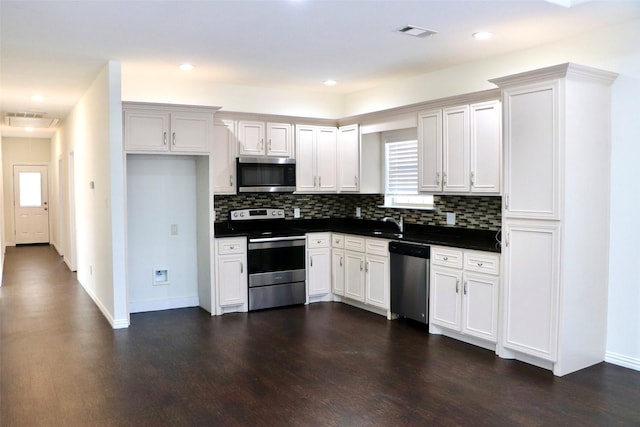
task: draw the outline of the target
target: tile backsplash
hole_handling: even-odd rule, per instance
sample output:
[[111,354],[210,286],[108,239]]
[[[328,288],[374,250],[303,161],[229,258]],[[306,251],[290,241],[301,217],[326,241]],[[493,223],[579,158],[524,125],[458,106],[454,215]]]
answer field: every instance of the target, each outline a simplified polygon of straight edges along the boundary
[[440,195],[434,196],[435,210],[397,209],[380,208],[384,201],[384,195],[331,194],[305,195],[278,193],[251,193],[238,195],[219,195],[214,197],[214,204],[217,220],[227,220],[230,210],[258,207],[276,207],[285,209],[287,219],[293,219],[293,208],[300,208],[302,219],[312,219],[354,217],[356,207],[360,207],[362,219],[379,220],[386,216],[397,218],[403,215],[405,222],[418,224],[446,226],[446,212],[456,213],[456,227],[493,230],[499,230],[501,226],[501,197],[491,196],[462,196]]

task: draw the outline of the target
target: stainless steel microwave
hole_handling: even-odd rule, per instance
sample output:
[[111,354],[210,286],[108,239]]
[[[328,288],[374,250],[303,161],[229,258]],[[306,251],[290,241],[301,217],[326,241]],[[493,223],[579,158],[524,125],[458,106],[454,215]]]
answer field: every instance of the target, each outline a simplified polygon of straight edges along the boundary
[[238,157],[236,165],[237,177],[237,189],[239,193],[248,192],[294,192],[296,189],[296,166],[295,159],[276,157]]

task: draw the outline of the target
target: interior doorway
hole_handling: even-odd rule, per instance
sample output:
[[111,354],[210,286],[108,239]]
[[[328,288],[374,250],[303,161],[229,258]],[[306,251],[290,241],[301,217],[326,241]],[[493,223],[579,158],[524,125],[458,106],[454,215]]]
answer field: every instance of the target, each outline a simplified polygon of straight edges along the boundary
[[13,165],[14,199],[15,237],[16,244],[50,243],[49,229],[48,181],[48,165]]

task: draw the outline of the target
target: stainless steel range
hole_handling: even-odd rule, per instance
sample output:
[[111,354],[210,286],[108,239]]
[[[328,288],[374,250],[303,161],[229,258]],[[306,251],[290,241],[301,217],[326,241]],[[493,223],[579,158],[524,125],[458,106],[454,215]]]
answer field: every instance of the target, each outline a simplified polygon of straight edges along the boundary
[[236,210],[230,212],[229,225],[232,230],[247,233],[249,238],[247,257],[248,269],[249,311],[297,304],[304,304],[306,299],[305,276],[305,235],[303,231],[290,227],[285,218],[284,210],[275,208],[261,208]]

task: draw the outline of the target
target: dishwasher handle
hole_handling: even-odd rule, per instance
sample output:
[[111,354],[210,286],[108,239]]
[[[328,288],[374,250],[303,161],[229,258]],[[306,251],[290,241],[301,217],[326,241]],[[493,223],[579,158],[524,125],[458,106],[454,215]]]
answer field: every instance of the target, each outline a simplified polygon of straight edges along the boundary
[[416,244],[412,244],[401,242],[389,242],[389,252],[392,254],[397,254],[419,258],[430,259],[430,246]]

